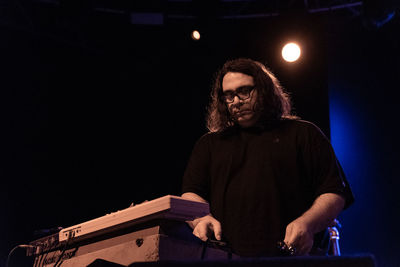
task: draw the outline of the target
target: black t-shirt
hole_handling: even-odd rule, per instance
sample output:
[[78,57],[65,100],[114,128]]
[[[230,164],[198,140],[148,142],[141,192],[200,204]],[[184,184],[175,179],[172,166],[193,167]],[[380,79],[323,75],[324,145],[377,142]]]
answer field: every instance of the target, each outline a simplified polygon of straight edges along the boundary
[[276,254],[276,246],[277,242],[284,239],[285,229],[288,224],[310,208],[314,200],[320,195],[326,193],[338,193],[346,198],[346,209],[354,200],[353,195],[330,143],[320,129],[310,122],[299,120],[284,120],[271,127],[242,129],[234,127],[221,133],[207,133],[200,138],[195,145],[183,178],[183,192],[194,192],[209,202],[212,215],[221,222],[223,235],[223,239],[227,241],[234,253],[244,256],[271,256]]

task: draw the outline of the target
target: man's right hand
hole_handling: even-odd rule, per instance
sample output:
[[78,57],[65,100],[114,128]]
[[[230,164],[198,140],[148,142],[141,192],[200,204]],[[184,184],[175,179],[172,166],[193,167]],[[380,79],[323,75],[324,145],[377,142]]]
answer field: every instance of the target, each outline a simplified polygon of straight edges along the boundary
[[206,216],[193,220],[191,223],[194,228],[193,229],[193,234],[197,237],[203,241],[206,241],[214,236],[216,240],[221,240],[221,233],[222,235],[221,225],[219,221],[215,219],[212,215],[206,215]]
[[[192,221],[188,221],[188,223],[193,230],[193,234],[197,237],[203,241],[207,241],[209,237],[213,237],[214,234],[215,239],[220,241],[222,234],[221,225],[219,221],[214,218],[211,214],[198,218]],[[200,196],[195,193],[191,192],[187,192],[181,195],[185,199],[187,199],[207,203],[207,201]]]

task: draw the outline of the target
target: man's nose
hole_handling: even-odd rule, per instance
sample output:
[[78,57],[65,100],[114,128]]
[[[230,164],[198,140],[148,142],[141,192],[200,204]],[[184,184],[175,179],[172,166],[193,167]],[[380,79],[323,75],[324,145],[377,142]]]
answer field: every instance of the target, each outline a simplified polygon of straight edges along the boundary
[[232,106],[237,106],[239,107],[245,103],[245,100],[240,99],[239,96],[235,95],[233,99]]
[[240,103],[241,103],[241,99],[236,95],[235,94],[233,100],[232,104],[236,105]]

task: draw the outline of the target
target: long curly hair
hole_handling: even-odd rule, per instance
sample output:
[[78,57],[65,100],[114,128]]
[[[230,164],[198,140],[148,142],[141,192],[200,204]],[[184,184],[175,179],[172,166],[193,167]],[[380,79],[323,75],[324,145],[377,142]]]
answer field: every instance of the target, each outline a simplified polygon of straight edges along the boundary
[[259,62],[248,58],[239,58],[233,60],[227,61],[216,74],[211,94],[210,102],[207,111],[206,121],[207,127],[210,132],[221,132],[235,124],[233,117],[229,113],[227,105],[222,97],[222,81],[224,76],[229,72],[239,72],[253,77],[258,96],[255,107],[256,112],[260,112],[259,124],[265,124],[278,121],[284,119],[295,119],[299,117],[292,115],[292,106],[290,96],[286,93],[278,80],[270,70],[266,66]]

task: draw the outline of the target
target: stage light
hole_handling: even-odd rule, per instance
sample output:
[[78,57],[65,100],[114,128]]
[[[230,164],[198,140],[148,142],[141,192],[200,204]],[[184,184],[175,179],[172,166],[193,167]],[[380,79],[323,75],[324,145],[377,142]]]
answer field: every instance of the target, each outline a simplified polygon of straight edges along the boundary
[[195,30],[193,31],[192,31],[191,35],[192,39],[196,41],[200,39],[201,36],[200,35],[199,31]]
[[300,47],[295,43],[289,43],[285,45],[282,50],[282,57],[288,62],[293,62],[295,61],[300,57],[301,51]]

